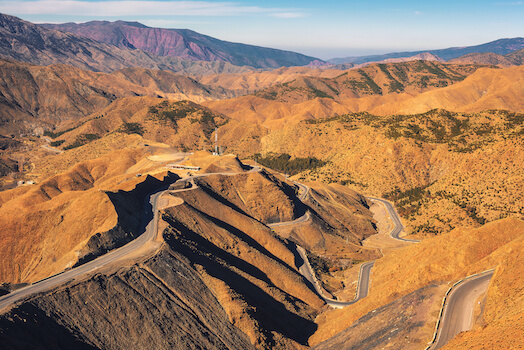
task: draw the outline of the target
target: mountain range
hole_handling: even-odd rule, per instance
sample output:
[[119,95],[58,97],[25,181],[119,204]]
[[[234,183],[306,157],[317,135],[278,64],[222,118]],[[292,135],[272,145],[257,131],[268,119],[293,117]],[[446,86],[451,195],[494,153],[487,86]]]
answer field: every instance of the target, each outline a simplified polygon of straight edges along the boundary
[[438,57],[446,61],[465,55],[473,53],[485,53],[489,52],[501,55],[505,55],[524,48],[524,38],[519,37],[517,38],[509,38],[501,39],[479,45],[462,47],[454,47],[443,49],[402,52],[389,53],[380,55],[358,56],[339,58],[335,58],[328,60],[329,63],[334,64],[342,64],[347,63],[360,64],[370,62],[376,62],[391,59],[409,57],[424,53],[429,53]]
[[228,62],[237,66],[248,66],[258,68],[276,68],[284,66],[296,66],[307,65],[318,59],[293,52],[224,41],[186,29],[174,29],[152,28],[137,22],[130,22],[118,21],[114,22],[102,21],[92,21],[87,23],[43,24],[42,26],[87,37],[108,44],[116,46],[122,49],[139,49],[157,56],[166,57],[176,57],[187,60],[198,61],[219,61]]

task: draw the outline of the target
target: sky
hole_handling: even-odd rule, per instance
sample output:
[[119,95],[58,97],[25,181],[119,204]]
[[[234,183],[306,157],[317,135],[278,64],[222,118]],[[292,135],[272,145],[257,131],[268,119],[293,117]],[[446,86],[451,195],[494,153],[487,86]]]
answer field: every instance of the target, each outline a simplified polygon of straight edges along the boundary
[[375,0],[360,1],[346,0],[264,0],[215,1],[127,0],[0,0],[0,13],[13,15],[34,23],[85,22],[95,20],[114,20],[137,21],[151,27],[190,29],[223,40],[294,51],[324,59],[403,51],[412,51],[476,45],[502,38],[524,37],[524,1],[486,0],[395,1]]

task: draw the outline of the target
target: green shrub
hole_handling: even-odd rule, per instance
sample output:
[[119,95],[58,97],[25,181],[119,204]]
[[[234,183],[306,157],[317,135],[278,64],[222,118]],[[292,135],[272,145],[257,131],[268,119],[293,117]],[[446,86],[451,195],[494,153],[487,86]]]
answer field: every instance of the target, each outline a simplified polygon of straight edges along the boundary
[[142,125],[138,123],[133,122],[131,123],[123,123],[119,129],[117,130],[120,132],[128,134],[134,134],[143,135],[144,131],[144,129]]
[[255,154],[254,159],[262,165],[280,172],[284,172],[290,175],[294,175],[305,170],[309,170],[324,166],[326,162],[313,157],[302,158],[298,157],[292,159],[290,155],[284,153],[277,155],[270,155],[263,157],[259,154]]
[[53,141],[49,144],[53,147],[57,147],[61,145],[66,141],[64,140],[60,140],[56,141]]

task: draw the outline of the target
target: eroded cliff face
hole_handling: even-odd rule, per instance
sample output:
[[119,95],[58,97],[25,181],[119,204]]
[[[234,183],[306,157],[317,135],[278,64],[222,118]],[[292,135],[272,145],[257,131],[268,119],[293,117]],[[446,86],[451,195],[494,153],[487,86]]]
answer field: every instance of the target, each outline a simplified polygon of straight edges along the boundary
[[167,349],[252,349],[246,336],[230,323],[228,315],[188,261],[168,248],[163,248],[155,255],[145,261],[110,272],[97,274],[81,282],[74,282],[34,297],[22,303],[0,316],[0,342],[3,348],[16,349]]

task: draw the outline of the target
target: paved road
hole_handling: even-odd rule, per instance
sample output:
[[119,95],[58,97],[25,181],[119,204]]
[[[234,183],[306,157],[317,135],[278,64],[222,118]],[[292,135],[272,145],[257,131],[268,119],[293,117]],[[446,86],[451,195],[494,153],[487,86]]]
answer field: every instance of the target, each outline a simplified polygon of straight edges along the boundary
[[417,240],[412,240],[399,237],[399,234],[403,231],[404,227],[402,224],[398,215],[392,204],[388,201],[384,199],[373,197],[367,197],[369,200],[376,201],[383,203],[389,213],[390,218],[392,219],[395,226],[390,233],[390,236],[395,239],[407,242],[420,242]]
[[47,143],[42,145],[42,149],[43,148],[51,152],[59,154],[64,152],[61,150],[50,146],[50,144],[52,141],[52,139],[51,138],[46,136],[42,136],[42,140],[43,138]]
[[[325,296],[321,287],[309,262],[305,249],[303,247],[296,245],[296,253],[299,255],[303,262],[302,266],[299,267],[299,271],[313,286],[320,297],[330,306],[336,308],[341,308],[350,305],[367,296],[369,289],[371,270],[375,261],[367,262],[361,265],[356,295],[354,299],[346,302],[329,298],[330,297]],[[300,224],[306,222],[310,219],[310,214],[308,210],[304,215],[292,221],[268,224],[271,228],[294,225]],[[301,200],[304,201],[309,193],[310,189],[309,187],[298,182],[293,181],[300,189],[301,194],[297,197]],[[393,216],[397,214],[393,211]]]
[[51,145],[43,144],[42,147],[43,148],[48,151],[59,154],[65,152],[61,150],[50,146]]
[[[138,238],[119,248],[105,254],[93,260],[75,268],[63,272],[57,275],[52,276],[23,288],[12,292],[0,298],[0,310],[19,300],[33,294],[45,291],[61,284],[65,283],[120,259],[138,249],[148,242],[154,239],[156,235],[156,230],[158,222],[158,212],[157,207],[158,197],[165,191],[162,191],[151,194],[148,198],[151,205],[144,214],[144,217],[149,217],[153,214],[151,221],[146,225],[145,230]],[[177,180],[181,182],[186,180]]]
[[478,297],[487,291],[491,279],[494,271],[490,271],[475,277],[467,279],[454,287],[447,297],[438,332],[437,337],[431,349],[435,350],[441,348],[459,333],[465,331],[472,329],[474,322],[473,316],[475,304]]
[[[22,288],[0,297],[0,311],[15,302],[20,300],[33,294],[42,292],[75,279],[93,271],[101,267],[117,261],[139,249],[149,242],[154,240],[157,232],[158,222],[158,198],[166,191],[161,190],[149,195],[149,203],[152,205],[146,205],[143,217],[150,221],[144,225],[144,232],[138,238],[117,249],[111,251],[96,259],[74,268],[34,283],[26,287]],[[175,184],[189,181],[192,186],[191,188],[184,188],[170,192],[178,192],[190,190],[198,188],[194,182],[195,178],[203,177],[213,175],[236,175],[239,173],[210,173],[208,174],[200,174],[190,177],[183,178],[176,181]],[[259,167],[254,167],[248,172],[257,172],[261,170]]]
[[368,295],[370,280],[371,270],[374,264],[374,261],[363,263],[360,268],[359,278],[358,282],[356,295],[354,299],[350,301],[342,301],[329,298],[324,295],[319,283],[310,264],[305,250],[303,247],[297,246],[297,251],[304,262],[304,263],[299,269],[300,273],[309,281],[311,282],[317,292],[328,305],[334,308],[343,308],[349,305],[351,305],[364,298]]

